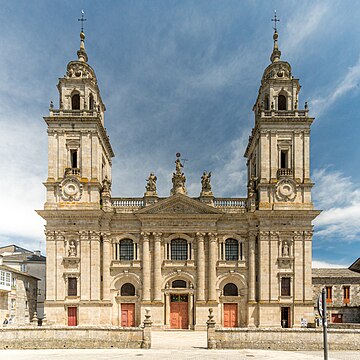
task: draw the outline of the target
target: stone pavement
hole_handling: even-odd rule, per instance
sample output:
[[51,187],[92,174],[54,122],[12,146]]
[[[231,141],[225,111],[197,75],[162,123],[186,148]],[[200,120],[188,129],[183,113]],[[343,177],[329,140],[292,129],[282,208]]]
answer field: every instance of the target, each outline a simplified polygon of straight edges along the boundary
[[[152,360],[152,359],[161,360],[169,359],[174,360],[186,359],[193,360],[203,359],[210,360],[216,359],[227,360],[316,360],[323,360],[323,352],[289,351],[255,350],[206,350],[206,332],[174,331],[152,331],[152,341],[153,345],[151,350],[127,349],[66,349],[44,350],[0,350],[0,359],[13,360],[67,360],[71,359],[82,360],[135,359]],[[352,351],[330,351],[329,360],[360,360],[360,352]]]

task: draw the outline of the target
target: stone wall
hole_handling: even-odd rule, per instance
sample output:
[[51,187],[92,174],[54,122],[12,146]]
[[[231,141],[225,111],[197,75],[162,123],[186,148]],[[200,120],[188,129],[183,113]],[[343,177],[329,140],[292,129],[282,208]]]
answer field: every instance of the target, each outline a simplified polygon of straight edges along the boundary
[[[215,329],[210,327],[208,330],[208,348],[219,349],[261,349],[284,350],[323,350],[323,335],[321,329],[267,329],[251,329],[247,328],[235,329]],[[330,350],[360,350],[360,329],[332,329],[328,331],[328,341]]]
[[0,329],[0,349],[42,349],[65,348],[149,348],[151,344],[151,335],[149,326],[143,329],[139,328],[98,327],[77,327],[53,326],[31,327],[30,326],[18,327],[5,326]]

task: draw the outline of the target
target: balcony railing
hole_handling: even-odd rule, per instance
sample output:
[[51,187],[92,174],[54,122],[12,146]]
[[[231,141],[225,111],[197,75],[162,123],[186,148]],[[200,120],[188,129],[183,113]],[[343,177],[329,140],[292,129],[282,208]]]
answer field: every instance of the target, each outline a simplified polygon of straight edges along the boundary
[[72,175],[76,176],[80,176],[80,168],[65,168],[65,176],[69,176]]
[[288,177],[292,177],[293,175],[293,169],[289,168],[281,168],[277,170],[277,177],[279,178]]
[[308,110],[267,110],[261,112],[261,117],[273,117],[271,116],[278,117],[292,117],[296,116],[303,117],[307,116],[308,112]]

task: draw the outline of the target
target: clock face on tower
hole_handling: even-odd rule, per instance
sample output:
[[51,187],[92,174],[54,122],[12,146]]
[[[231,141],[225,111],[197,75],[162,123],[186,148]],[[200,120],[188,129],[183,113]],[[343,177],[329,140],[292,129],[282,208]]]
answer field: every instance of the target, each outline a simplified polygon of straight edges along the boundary
[[79,201],[81,198],[83,189],[81,183],[74,177],[68,177],[61,181],[59,185],[60,194],[62,199],[66,201]]

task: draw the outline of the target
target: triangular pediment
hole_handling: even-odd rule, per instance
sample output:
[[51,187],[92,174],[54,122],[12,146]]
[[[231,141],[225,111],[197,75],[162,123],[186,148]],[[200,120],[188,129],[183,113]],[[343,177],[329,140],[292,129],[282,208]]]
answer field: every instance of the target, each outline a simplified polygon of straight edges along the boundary
[[215,208],[211,206],[205,204],[197,200],[181,194],[176,194],[170,197],[159,201],[156,204],[143,208],[135,213],[137,214],[200,214],[221,214],[222,212]]

